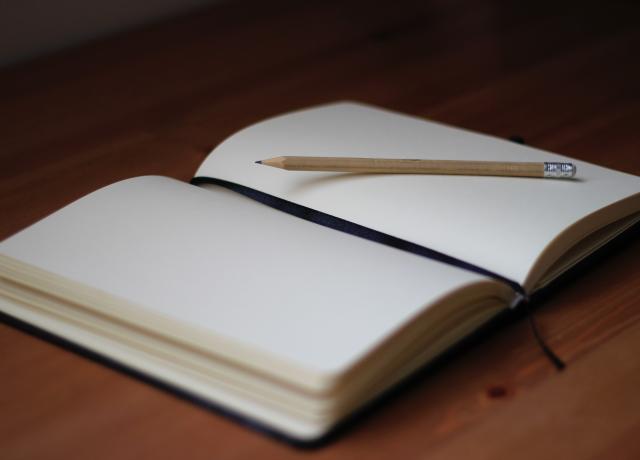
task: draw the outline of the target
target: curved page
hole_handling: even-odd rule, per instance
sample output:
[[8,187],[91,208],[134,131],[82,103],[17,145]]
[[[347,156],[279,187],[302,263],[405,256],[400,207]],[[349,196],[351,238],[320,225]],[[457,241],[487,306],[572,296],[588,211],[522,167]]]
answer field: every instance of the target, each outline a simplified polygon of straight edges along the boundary
[[[529,288],[537,280],[527,280],[527,276],[538,258],[554,239],[572,224],[594,212],[633,195],[635,212],[640,208],[640,178],[503,140],[356,103],[338,103],[291,113],[264,121],[239,132],[218,146],[200,167],[196,175],[228,180],[456,257],[499,274]],[[255,161],[284,155],[340,156],[501,161],[572,161],[577,164],[578,180],[560,180],[526,178],[419,175],[364,175],[324,172],[293,172],[257,165]]]

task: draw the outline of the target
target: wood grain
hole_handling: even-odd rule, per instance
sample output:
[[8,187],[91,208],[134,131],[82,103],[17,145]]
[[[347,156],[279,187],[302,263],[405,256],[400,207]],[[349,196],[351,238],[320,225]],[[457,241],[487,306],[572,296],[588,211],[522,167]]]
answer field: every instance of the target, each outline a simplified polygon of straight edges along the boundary
[[[188,180],[209,150],[233,132],[264,117],[313,104],[342,99],[359,100],[502,137],[519,134],[531,145],[640,175],[640,64],[636,54],[640,47],[640,7],[633,2],[577,2],[435,1],[403,1],[382,5],[375,2],[228,2],[189,15],[0,71],[0,238],[6,237],[73,200],[115,180],[142,174],[160,174]],[[570,367],[558,375],[537,348],[524,321],[515,321],[478,342],[379,407],[328,446],[311,452],[295,450],[163,391],[5,325],[0,325],[0,457],[5,458],[357,458],[494,458],[547,457],[578,458],[639,458],[640,402],[637,395],[640,316],[640,241],[630,240],[576,276],[538,306],[537,317],[544,336]]]

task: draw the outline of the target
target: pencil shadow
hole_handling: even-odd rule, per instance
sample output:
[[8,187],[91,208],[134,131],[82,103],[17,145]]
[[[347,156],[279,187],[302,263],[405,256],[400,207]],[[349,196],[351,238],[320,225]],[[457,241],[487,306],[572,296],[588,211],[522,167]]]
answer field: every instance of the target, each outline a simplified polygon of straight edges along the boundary
[[[293,186],[291,189],[292,194],[303,192],[308,189],[348,181],[355,181],[377,176],[425,176],[425,180],[429,180],[429,176],[443,176],[438,174],[396,174],[374,173],[351,173],[347,172],[343,173],[338,173],[319,176],[302,181]],[[567,182],[585,182],[585,179],[577,177],[558,179],[551,179],[523,177],[495,176],[467,176],[478,178],[508,180],[536,180],[547,184],[549,180]]]
[[386,174],[363,173],[336,173],[329,175],[325,175],[308,179],[300,183],[298,183],[290,190],[294,193],[303,191],[306,189],[340,182],[361,180],[368,177],[385,175]]

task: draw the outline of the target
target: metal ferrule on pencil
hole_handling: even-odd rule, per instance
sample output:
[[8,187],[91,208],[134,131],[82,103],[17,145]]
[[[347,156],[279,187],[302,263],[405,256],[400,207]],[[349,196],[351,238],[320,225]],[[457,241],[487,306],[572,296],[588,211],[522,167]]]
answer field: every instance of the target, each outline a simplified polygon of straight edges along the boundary
[[544,177],[555,178],[568,178],[576,176],[576,167],[573,163],[559,162],[544,162]]

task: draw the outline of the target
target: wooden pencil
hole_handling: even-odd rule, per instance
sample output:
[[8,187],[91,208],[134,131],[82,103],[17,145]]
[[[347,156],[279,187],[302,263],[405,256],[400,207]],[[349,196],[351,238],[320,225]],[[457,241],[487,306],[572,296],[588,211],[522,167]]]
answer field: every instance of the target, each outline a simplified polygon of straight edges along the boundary
[[280,156],[255,162],[264,165],[291,171],[317,171],[363,173],[408,174],[472,175],[553,178],[566,178],[575,177],[576,167],[573,163],[555,162],[512,162],[412,159],[394,159],[350,157],[286,156]]

